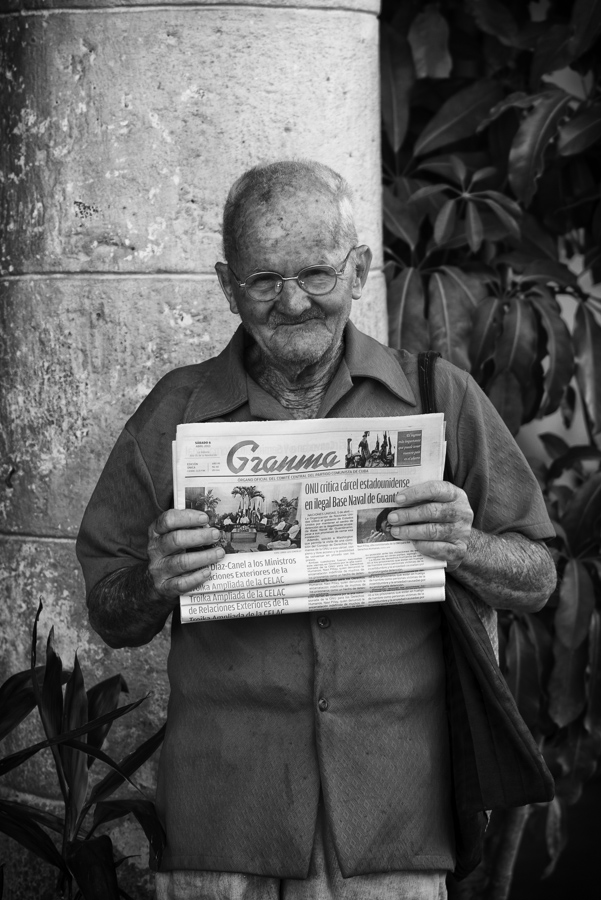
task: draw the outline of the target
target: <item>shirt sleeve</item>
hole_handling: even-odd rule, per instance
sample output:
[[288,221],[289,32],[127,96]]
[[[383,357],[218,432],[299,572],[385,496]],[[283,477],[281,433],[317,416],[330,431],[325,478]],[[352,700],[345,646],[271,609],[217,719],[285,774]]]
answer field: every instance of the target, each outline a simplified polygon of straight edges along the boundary
[[454,482],[465,490],[474,512],[474,527],[488,534],[498,535],[507,532],[518,532],[534,540],[553,538],[555,532],[548,516],[540,488],[524,456],[498,413],[488,398],[470,376],[439,360],[441,378],[438,408],[444,409],[447,422],[448,456]]
[[76,552],[83,571],[87,594],[102,578],[118,569],[147,561],[148,527],[163,510],[157,499],[155,488],[147,466],[135,437],[125,428],[114,446],[85,512],[77,541]]

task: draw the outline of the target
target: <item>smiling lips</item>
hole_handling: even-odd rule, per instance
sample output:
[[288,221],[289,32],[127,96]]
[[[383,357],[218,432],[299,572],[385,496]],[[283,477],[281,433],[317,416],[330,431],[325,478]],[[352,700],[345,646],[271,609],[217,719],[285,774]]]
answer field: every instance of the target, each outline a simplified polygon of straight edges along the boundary
[[293,319],[283,318],[278,316],[276,321],[272,323],[273,327],[284,326],[297,326],[313,320],[323,321],[325,317],[318,314],[317,315],[313,312],[307,311],[307,313],[303,313],[299,316]]

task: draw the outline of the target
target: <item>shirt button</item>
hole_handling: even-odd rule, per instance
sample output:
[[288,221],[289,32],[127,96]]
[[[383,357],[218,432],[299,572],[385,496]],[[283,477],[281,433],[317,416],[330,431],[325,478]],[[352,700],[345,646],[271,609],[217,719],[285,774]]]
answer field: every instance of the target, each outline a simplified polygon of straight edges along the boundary
[[318,702],[318,704],[319,710],[323,712],[327,710],[329,705],[328,701],[324,698],[320,698]]
[[327,628],[330,626],[331,622],[328,616],[321,616],[317,619],[318,625],[319,627],[323,629]]

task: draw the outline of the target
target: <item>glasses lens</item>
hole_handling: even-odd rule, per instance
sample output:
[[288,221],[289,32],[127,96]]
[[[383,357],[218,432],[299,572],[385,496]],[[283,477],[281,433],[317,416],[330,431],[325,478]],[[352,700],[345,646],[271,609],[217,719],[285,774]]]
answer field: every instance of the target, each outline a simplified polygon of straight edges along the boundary
[[246,281],[246,290],[250,297],[258,301],[266,302],[272,300],[277,296],[281,289],[282,283],[281,279],[276,273],[258,273],[249,277]]
[[315,266],[306,268],[299,273],[298,278],[300,284],[308,293],[318,295],[324,294],[328,293],[334,289],[337,280],[336,271],[333,267],[327,266]]

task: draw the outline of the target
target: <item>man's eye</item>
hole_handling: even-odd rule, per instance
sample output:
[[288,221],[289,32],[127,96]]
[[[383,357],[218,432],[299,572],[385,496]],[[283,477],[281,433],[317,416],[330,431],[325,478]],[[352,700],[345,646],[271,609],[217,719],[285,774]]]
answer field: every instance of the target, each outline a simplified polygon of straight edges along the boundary
[[325,287],[329,286],[334,282],[335,278],[331,268],[320,268],[316,267],[302,273],[302,282],[308,287]]
[[253,290],[261,292],[262,291],[268,292],[278,285],[280,280],[277,276],[267,274],[265,275],[260,275],[248,280],[248,284]]

